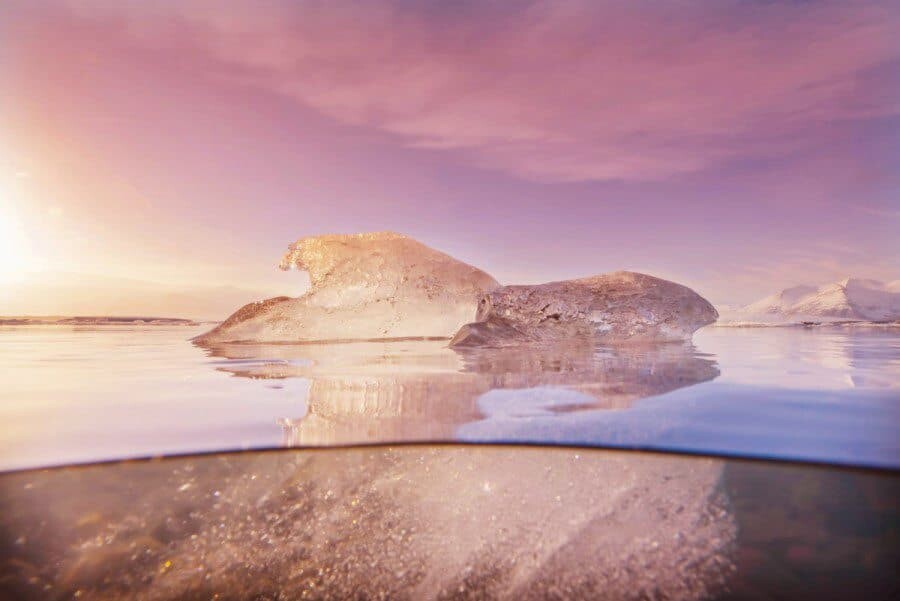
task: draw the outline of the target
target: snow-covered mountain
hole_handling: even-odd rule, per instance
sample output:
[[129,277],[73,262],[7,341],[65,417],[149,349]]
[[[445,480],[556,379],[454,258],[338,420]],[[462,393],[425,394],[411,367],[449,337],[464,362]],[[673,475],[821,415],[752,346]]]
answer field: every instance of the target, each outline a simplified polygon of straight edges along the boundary
[[764,298],[737,310],[722,312],[721,323],[795,323],[805,321],[891,321],[900,320],[900,280],[885,283],[870,279],[847,278],[838,282],[817,286],[796,286]]

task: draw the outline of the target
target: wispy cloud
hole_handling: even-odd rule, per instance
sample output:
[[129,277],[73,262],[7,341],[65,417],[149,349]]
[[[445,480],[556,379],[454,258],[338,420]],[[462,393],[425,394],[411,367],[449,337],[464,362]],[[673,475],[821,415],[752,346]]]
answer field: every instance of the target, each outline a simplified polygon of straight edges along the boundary
[[696,171],[727,160],[781,156],[816,142],[815,132],[824,123],[899,114],[898,76],[888,67],[900,58],[900,12],[894,2],[649,2],[613,3],[573,0],[505,3],[460,3],[411,6],[402,2],[230,2],[227,8],[201,0],[185,1],[164,10],[152,3],[72,1],[68,4],[80,18],[103,19],[134,44],[175,46],[204,54],[218,65],[214,74],[288,96],[343,123],[373,128],[397,136],[405,145],[458,152],[477,164],[532,179],[553,181],[656,179]]
[[742,304],[799,284],[810,285],[820,285],[838,281],[846,277],[870,278],[883,281],[892,281],[900,277],[900,261],[893,257],[874,257],[862,254],[853,249],[825,243],[805,252],[789,252],[780,260],[733,266],[727,270],[717,270],[710,281],[720,281],[728,286],[714,286],[713,301],[731,304]]
[[858,209],[865,213],[881,217],[896,218],[900,218],[900,209],[895,209],[870,206],[859,206]]

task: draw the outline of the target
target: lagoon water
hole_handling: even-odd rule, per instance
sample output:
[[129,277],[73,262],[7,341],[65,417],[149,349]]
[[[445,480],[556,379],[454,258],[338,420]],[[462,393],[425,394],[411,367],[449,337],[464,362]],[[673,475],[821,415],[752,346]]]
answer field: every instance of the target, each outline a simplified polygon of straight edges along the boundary
[[[564,598],[749,600],[763,598],[889,599],[896,590],[900,400],[900,332],[889,329],[702,329],[690,345],[450,350],[442,340],[290,345],[226,344],[201,349],[188,340],[202,329],[182,326],[0,327],[0,360],[4,367],[0,407],[0,598],[178,599],[191,598]],[[295,446],[304,449],[220,454],[225,450]],[[815,461],[830,465],[746,460],[742,457]],[[617,447],[695,453],[699,455],[620,451]],[[403,442],[488,444],[386,444]]]
[[862,466],[900,468],[900,330],[885,328],[705,328],[697,333],[692,344],[622,347],[582,347],[451,351],[442,340],[290,345],[231,344],[199,349],[188,340],[204,328],[179,326],[0,326],[0,362],[3,366],[3,385],[0,389],[0,470],[178,453],[253,448],[421,441],[505,442],[620,447],[826,462]]
[[895,599],[900,479],[884,471],[583,448],[492,445],[402,445],[197,455],[0,474],[0,598],[9,599],[393,599],[644,599],[746,601],[761,599]]

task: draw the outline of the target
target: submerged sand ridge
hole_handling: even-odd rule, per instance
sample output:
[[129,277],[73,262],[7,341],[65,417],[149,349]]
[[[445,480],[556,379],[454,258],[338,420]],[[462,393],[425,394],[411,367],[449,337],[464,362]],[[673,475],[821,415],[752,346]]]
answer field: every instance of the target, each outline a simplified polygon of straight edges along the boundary
[[430,447],[366,448],[193,457],[8,475],[0,479],[0,525],[7,534],[0,573],[19,598],[161,599],[209,598],[260,599],[514,599],[579,598],[632,599],[703,599],[721,591],[735,568],[732,555],[737,529],[720,484],[722,460],[615,453],[586,449],[536,449],[509,447]]
[[195,339],[200,345],[227,342],[329,342],[345,340],[379,340],[401,338],[452,338],[453,345],[494,346],[586,338],[601,342],[689,340],[695,330],[716,320],[718,314],[708,301],[684,286],[639,273],[621,272],[535,286],[502,286],[490,275],[406,236],[392,232],[305,237],[291,245],[279,264],[282,269],[300,269],[308,271],[312,288],[299,298],[278,297],[245,305],[215,329]]

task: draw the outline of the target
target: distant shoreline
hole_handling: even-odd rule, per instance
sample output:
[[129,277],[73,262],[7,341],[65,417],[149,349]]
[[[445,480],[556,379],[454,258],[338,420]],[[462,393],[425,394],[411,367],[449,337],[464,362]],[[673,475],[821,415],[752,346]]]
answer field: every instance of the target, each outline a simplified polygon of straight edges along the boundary
[[211,322],[181,318],[138,316],[0,316],[0,326],[56,325],[92,325],[96,326],[111,325],[165,325],[194,326]]
[[854,327],[877,328],[900,328],[900,321],[874,321],[856,320],[826,321],[769,322],[735,321],[716,322],[710,327],[729,328],[850,328]]

